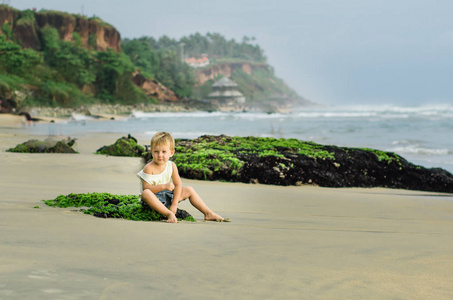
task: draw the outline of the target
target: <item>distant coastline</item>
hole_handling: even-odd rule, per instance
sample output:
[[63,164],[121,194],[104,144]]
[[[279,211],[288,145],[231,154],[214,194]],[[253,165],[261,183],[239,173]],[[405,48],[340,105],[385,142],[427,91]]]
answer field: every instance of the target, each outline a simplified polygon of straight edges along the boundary
[[291,105],[280,105],[274,104],[260,107],[252,106],[222,106],[200,101],[186,101],[184,102],[173,102],[153,104],[130,105],[114,104],[101,104],[85,105],[75,108],[51,107],[25,107],[21,110],[29,112],[32,117],[39,118],[69,118],[76,114],[90,116],[101,119],[104,118],[110,119],[111,118],[129,116],[135,111],[148,112],[187,112],[202,111],[213,112],[217,111],[222,112],[254,112],[277,113],[287,113],[292,111]]

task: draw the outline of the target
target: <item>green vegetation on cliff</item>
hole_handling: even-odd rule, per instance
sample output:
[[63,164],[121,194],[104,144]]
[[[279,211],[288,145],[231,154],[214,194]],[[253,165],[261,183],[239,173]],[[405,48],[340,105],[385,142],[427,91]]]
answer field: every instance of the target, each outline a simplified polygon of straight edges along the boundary
[[[122,43],[122,49],[140,69],[176,92],[180,96],[203,100],[211,91],[211,85],[225,75],[220,72],[212,78],[200,84],[197,77],[203,72],[212,73],[211,70],[220,69],[225,65],[231,69],[231,79],[239,85],[239,89],[250,102],[259,101],[274,101],[278,102],[302,98],[275,75],[273,68],[268,65],[262,49],[256,44],[252,44],[256,39],[244,36],[241,42],[237,42],[233,39],[228,40],[218,33],[207,33],[206,36],[197,33],[177,40],[164,36],[156,40],[150,36],[131,40],[125,39]],[[202,68],[195,69],[182,62],[182,58],[203,56],[209,57],[210,64]],[[248,72],[243,70],[244,64],[250,68]]]
[[252,44],[256,38],[244,36],[241,42],[238,42],[234,39],[228,40],[219,33],[208,33],[204,36],[199,33],[192,34],[187,37],[182,37],[180,40],[172,39],[166,36],[161,37],[157,40],[152,41],[153,48],[161,50],[165,49],[180,53],[182,46],[185,56],[190,57],[204,55],[214,58],[227,58],[244,60],[249,61],[265,63],[266,59],[264,52],[257,44]]
[[186,64],[182,62],[180,52],[172,48],[174,47],[166,48],[161,46],[159,47],[157,42],[153,38],[147,37],[130,40],[126,39],[122,41],[122,50],[140,70],[150,78],[158,81],[181,97],[187,98],[191,96],[193,87],[195,83],[195,74],[192,69]]
[[[228,64],[231,69],[231,74],[230,79],[238,84],[238,89],[246,98],[249,104],[256,104],[261,105],[265,102],[279,102],[277,103],[296,101],[303,101],[303,98],[299,96],[296,92],[286,85],[284,81],[276,76],[272,67],[266,64],[241,60],[221,59],[217,59],[207,66],[198,70],[199,73],[212,73],[212,70],[221,69],[223,65]],[[205,99],[212,90],[212,86],[216,81],[221,79],[223,75],[219,74],[212,79],[208,80],[203,84],[194,87],[194,94],[196,98]],[[243,70],[243,66],[249,67],[249,74]]]
[[[254,38],[244,37],[242,41],[228,40],[218,33],[208,33],[204,36],[198,33],[177,40],[164,36],[158,39],[147,37],[120,40],[119,34],[114,27],[95,16],[91,18],[62,12],[42,10],[38,12],[30,10],[20,11],[5,5],[0,5],[0,12],[3,22],[0,26],[0,99],[13,99],[21,106],[44,106],[75,107],[91,103],[123,104],[154,103],[168,99],[161,91],[174,91],[172,101],[182,98],[205,99],[211,89],[211,85],[224,74],[218,72],[208,80],[199,81],[200,72],[209,72],[209,68],[227,64],[232,68],[231,77],[239,86],[239,90],[247,97],[247,101],[278,100],[300,97],[280,79],[276,77],[272,68],[267,65],[263,50],[256,44]],[[184,62],[183,57],[200,57],[208,56],[211,64],[205,69],[194,69]],[[161,89],[158,93],[152,88],[144,89],[142,83],[150,80]],[[244,70],[243,65],[248,65],[249,70]],[[138,77],[137,70],[142,74]]]
[[[9,12],[15,16],[13,23],[0,24],[0,98],[7,99],[13,99],[21,105],[30,105],[72,107],[95,102],[129,104],[153,101],[140,89],[132,81],[136,67],[124,53],[119,53],[110,48],[100,51],[96,49],[96,36],[92,35],[88,39],[88,45],[83,45],[82,39],[76,28],[72,33],[72,41],[62,40],[62,34],[70,31],[62,25],[56,28],[50,23],[46,23],[59,18],[73,24],[86,22],[88,29],[89,18],[53,11],[17,11],[5,5],[0,5],[0,11],[6,14]],[[15,91],[21,91],[27,99],[14,99]],[[96,19],[92,21],[101,26],[111,26]],[[44,23],[42,29],[38,23]]]

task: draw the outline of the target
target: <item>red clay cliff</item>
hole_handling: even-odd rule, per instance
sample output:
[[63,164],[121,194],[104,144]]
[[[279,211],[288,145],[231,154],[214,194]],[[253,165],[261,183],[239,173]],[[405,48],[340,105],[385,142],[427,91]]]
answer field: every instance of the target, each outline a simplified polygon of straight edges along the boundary
[[[24,48],[30,48],[39,51],[41,47],[39,38],[44,27],[48,26],[56,28],[62,40],[73,41],[73,33],[77,33],[80,36],[83,47],[90,48],[99,51],[104,51],[110,48],[116,52],[120,52],[120,42],[121,38],[119,32],[112,26],[99,19],[95,18],[90,19],[84,16],[55,11],[47,11],[37,12],[29,10],[25,11],[20,11],[5,5],[0,5],[0,27],[8,23],[12,30],[14,38],[21,43]],[[1,27],[0,33],[4,33]]]

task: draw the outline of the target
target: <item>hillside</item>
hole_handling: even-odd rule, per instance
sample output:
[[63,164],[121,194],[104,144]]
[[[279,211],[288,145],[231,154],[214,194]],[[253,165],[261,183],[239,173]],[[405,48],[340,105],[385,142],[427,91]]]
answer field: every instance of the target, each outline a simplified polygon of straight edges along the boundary
[[281,79],[276,76],[272,67],[265,63],[242,60],[235,61],[221,60],[217,60],[206,66],[196,70],[197,84],[195,91],[201,99],[211,92],[211,87],[217,80],[223,76],[228,77],[238,84],[238,89],[246,98],[249,106],[258,106],[275,104],[279,106],[297,104],[297,105],[312,104],[310,102],[299,95],[292,89]]
[[73,107],[96,103],[120,104],[153,103],[167,99],[178,100],[173,92],[156,82],[142,77],[130,60],[121,50],[121,40],[119,32],[111,25],[96,17],[89,18],[56,11],[42,11],[38,12],[30,10],[18,11],[6,5],[0,5],[0,96],[2,100],[2,111],[7,111],[17,107],[36,106]]
[[[272,102],[286,104],[297,102],[305,103],[303,98],[298,95],[273,73],[273,68],[266,64],[263,52],[258,45],[252,45],[246,36],[242,42],[227,41],[219,34],[209,34],[205,37],[198,34],[185,37],[178,41],[165,36],[156,41],[152,38],[129,39],[122,40],[119,32],[111,25],[96,17],[89,17],[56,11],[17,10],[7,5],[0,5],[0,96],[3,112],[16,108],[35,106],[74,107],[93,104],[111,104],[132,105],[142,103],[148,104],[170,102],[183,102],[187,105],[187,100],[204,100],[209,92],[212,84],[223,76],[229,77],[239,85],[239,90],[246,96],[249,103],[257,103]],[[203,68],[193,68],[182,61],[179,47],[181,43],[185,44],[186,55],[199,55],[210,51],[211,64]],[[209,51],[200,47],[200,40],[211,44]]]

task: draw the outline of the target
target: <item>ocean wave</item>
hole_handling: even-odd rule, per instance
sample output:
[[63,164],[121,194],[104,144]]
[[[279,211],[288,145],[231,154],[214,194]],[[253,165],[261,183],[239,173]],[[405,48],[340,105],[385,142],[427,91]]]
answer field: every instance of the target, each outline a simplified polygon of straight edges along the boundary
[[446,105],[413,106],[409,107],[390,105],[379,105],[375,106],[369,105],[341,106],[335,106],[319,108],[300,108],[294,115],[301,118],[364,118],[400,119],[416,118],[445,119],[449,119],[453,118],[453,106],[445,104]]
[[387,150],[388,151],[397,153],[402,154],[410,154],[425,155],[429,156],[448,155],[453,154],[449,149],[431,149],[412,145],[408,145],[408,146],[395,147]]
[[[206,134],[213,135],[221,135],[221,133],[215,133],[197,132],[171,132],[171,133],[174,138],[187,139],[194,139]],[[141,135],[147,137],[152,137],[155,133],[156,135],[157,131],[146,131],[142,133],[141,134]]]
[[72,113],[70,117],[66,120],[66,123],[86,123],[86,121],[91,121],[97,119],[91,116],[77,113]]
[[269,119],[286,120],[309,119],[374,119],[408,119],[412,118],[433,119],[453,119],[453,105],[447,105],[415,106],[410,107],[387,105],[374,106],[368,105],[356,105],[354,106],[334,106],[317,108],[307,107],[302,107],[292,112],[286,113],[244,112],[205,112],[201,111],[189,112],[153,112],[133,111],[130,116],[131,119],[164,118],[182,117],[191,118],[209,118],[253,120],[264,120]]
[[296,117],[307,118],[356,118],[371,117],[375,117],[379,115],[375,112],[365,112],[343,111],[336,112],[332,111],[314,111],[312,112],[304,112],[298,113],[295,115]]
[[194,112],[148,112],[136,111],[132,111],[129,117],[130,118],[162,118],[181,117],[198,118],[207,117],[224,116],[225,114],[226,113],[220,112],[204,112],[200,111]]

